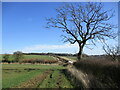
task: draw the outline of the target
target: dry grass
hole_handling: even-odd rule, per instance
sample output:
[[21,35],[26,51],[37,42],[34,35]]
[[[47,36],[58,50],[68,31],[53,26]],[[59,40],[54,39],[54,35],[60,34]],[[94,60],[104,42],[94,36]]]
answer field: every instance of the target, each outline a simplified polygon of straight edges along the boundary
[[34,64],[37,63],[48,64],[57,63],[59,61],[55,60],[45,60],[33,59],[24,59],[19,62],[21,63],[30,63]]
[[101,82],[104,87],[108,87],[117,88],[119,87],[120,89],[120,62],[115,62],[108,60],[92,60],[86,59],[88,60],[82,60],[75,63],[74,62],[74,66],[80,70],[81,70],[86,73],[92,76],[92,78],[97,80],[97,81]]

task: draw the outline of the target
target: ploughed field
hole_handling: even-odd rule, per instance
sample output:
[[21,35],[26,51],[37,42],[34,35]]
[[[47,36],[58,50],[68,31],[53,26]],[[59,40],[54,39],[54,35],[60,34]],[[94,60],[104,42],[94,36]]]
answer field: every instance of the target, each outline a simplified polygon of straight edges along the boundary
[[58,65],[48,65],[32,64],[3,64],[2,67],[2,88],[71,88],[75,87],[73,86],[65,75],[63,71],[64,71],[65,67]]

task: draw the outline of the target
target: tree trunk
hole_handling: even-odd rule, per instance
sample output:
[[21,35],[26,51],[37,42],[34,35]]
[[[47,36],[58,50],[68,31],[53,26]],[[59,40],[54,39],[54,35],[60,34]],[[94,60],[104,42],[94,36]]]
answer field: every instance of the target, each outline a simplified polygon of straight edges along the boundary
[[79,44],[79,51],[77,55],[78,60],[81,60],[82,56],[82,53],[83,49]]

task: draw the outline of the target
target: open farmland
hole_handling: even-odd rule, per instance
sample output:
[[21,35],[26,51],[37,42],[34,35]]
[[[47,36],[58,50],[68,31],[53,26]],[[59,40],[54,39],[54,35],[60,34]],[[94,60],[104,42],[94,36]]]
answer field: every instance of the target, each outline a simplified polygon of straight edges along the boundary
[[[53,60],[55,59],[51,56],[47,55],[24,55],[23,54],[22,59],[34,59],[47,60]],[[9,60],[10,61],[14,61],[14,56],[11,54],[10,53]],[[4,56],[4,54],[2,55],[1,53],[0,57],[0,61],[1,61],[3,56]]]
[[58,65],[41,65],[25,64],[3,64],[2,67],[2,76],[3,76],[2,78],[3,88],[60,88],[58,87],[66,88],[64,87],[68,88],[72,88],[73,87],[70,82],[62,71],[63,69],[64,71],[65,67]]
[[48,60],[54,60],[54,58],[48,55],[24,55],[23,58],[26,59],[35,59]]
[[[8,54],[11,55],[9,57],[9,61],[12,61],[14,58],[12,54]],[[2,61],[4,54],[0,54],[0,61]]]

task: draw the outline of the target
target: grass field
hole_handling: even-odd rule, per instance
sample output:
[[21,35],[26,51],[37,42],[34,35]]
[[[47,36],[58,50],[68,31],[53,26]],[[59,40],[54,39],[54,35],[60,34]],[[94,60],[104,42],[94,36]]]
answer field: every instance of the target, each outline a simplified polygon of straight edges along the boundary
[[[11,55],[9,57],[10,62],[11,61],[15,58]],[[0,54],[0,61],[2,61],[2,56],[3,58],[4,54]]]
[[[51,56],[47,55],[23,55],[23,58],[21,59],[34,59],[47,60],[53,60],[55,59]],[[9,58],[10,61],[14,60],[14,56],[12,55],[10,55]],[[2,60],[2,56],[4,55],[0,55],[0,62]]]
[[[21,59],[34,59],[47,60],[54,60],[56,59],[51,56],[47,55],[23,55],[23,58]],[[77,57],[75,56],[63,56],[66,57],[68,59],[73,60],[77,60]],[[9,59],[10,61],[14,60],[14,59],[13,55],[10,55]],[[2,59],[2,55],[0,55],[0,62]]]
[[0,62],[2,59],[2,55],[0,53]]
[[26,59],[35,59],[48,60],[54,60],[54,58],[48,55],[24,55],[23,58]]
[[35,69],[65,69],[65,67],[58,65],[42,65],[38,64],[40,65],[36,64],[3,64],[2,67],[3,71],[5,69],[30,69],[28,68]]
[[77,60],[77,57],[75,56],[65,56],[68,58],[72,60]]
[[31,88],[35,87],[33,88],[59,88],[57,87],[66,88],[64,87],[68,88],[72,88],[73,87],[70,83],[66,76],[62,72],[63,69],[65,69],[65,67],[56,65],[40,65],[24,64],[3,64],[2,67],[2,82],[3,88],[15,88],[13,87],[26,88],[31,87]]
[[73,88],[73,87],[69,81],[62,72],[62,70],[54,70],[53,73],[48,76],[39,86],[41,88]]
[[1,87],[6,88],[11,88],[16,86],[23,82],[27,81],[28,80],[33,77],[34,77],[38,74],[43,72],[45,70],[38,71],[40,70],[36,70],[32,71],[34,70],[29,71],[25,70],[21,70],[17,69],[19,70],[3,70],[2,75],[3,76],[2,81],[3,83],[2,84],[3,86]]

